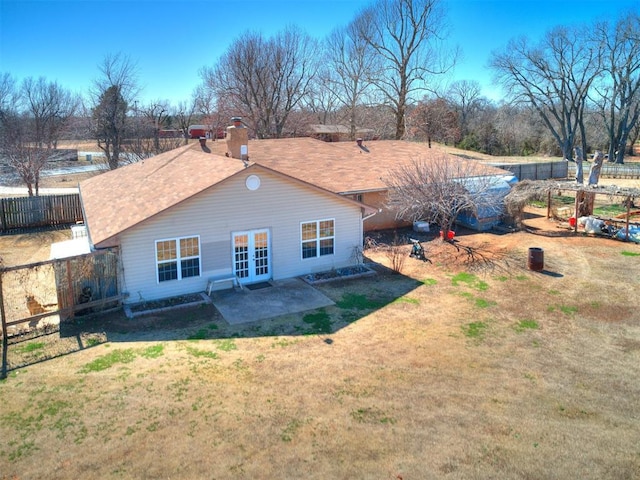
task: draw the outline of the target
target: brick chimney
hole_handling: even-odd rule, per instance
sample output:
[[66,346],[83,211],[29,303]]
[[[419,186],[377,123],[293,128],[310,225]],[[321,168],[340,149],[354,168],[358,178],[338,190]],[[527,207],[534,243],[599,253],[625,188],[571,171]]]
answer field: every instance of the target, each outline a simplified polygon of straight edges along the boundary
[[248,158],[248,130],[244,126],[239,117],[233,117],[232,120],[233,125],[226,128],[226,139],[228,152],[231,157],[236,159],[247,160]]

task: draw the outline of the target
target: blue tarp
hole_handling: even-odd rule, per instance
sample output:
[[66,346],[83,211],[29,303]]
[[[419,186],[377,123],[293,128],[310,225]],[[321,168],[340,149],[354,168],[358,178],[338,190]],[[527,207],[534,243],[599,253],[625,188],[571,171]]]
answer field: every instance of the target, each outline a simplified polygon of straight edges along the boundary
[[486,195],[491,197],[495,201],[489,202],[493,206],[483,206],[478,209],[477,215],[473,215],[469,213],[459,214],[456,218],[456,223],[471,229],[479,231],[485,231],[490,229],[500,223],[504,205],[503,199],[509,192],[513,184],[517,183],[518,179],[512,175],[507,175],[503,176],[496,176],[489,179],[491,183],[488,189],[486,187],[487,177],[474,177],[461,180],[461,182],[468,190],[472,191],[476,188],[486,189]]

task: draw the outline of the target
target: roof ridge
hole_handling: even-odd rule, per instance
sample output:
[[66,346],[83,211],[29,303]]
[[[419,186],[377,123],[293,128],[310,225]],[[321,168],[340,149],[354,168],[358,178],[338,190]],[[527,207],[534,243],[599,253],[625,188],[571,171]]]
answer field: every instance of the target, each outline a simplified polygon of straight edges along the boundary
[[[163,158],[159,159],[158,157],[163,154],[158,155],[146,160],[151,160],[155,158],[159,165],[145,176],[145,179],[155,174],[167,166],[185,153],[190,150],[193,145],[186,145],[177,149],[181,151],[169,157],[167,154],[167,159]],[[169,153],[168,151],[164,153]],[[141,162],[144,163],[144,160]]]

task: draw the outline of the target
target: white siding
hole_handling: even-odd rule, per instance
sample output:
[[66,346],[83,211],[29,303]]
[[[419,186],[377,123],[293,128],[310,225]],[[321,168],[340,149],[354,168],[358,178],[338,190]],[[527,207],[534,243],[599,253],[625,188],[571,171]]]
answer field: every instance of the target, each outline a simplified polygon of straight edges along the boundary
[[[360,207],[331,194],[321,192],[255,167],[250,167],[246,171],[151,219],[121,235],[121,248],[124,271],[123,291],[129,292],[129,303],[205,290],[208,277],[232,272],[231,232],[259,229],[269,229],[271,242],[271,271],[273,279],[281,279],[346,266],[354,262],[354,249],[362,244],[361,217]],[[200,277],[157,283],[154,240],[199,235],[202,271]],[[335,254],[302,260],[301,253],[300,222],[335,218]],[[245,186],[245,180],[252,173],[261,177],[261,187],[251,192]]]

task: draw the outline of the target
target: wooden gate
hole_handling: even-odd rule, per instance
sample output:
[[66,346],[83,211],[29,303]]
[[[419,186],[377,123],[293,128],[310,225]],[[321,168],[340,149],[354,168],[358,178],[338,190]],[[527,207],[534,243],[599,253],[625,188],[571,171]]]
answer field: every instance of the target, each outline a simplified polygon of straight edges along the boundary
[[0,268],[0,314],[3,344],[3,356],[5,356],[9,338],[18,335],[35,330],[42,329],[49,331],[59,328],[60,323],[80,315],[98,312],[120,306],[122,298],[119,291],[118,276],[120,261],[118,248],[113,248],[78,256],[9,267]]

